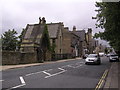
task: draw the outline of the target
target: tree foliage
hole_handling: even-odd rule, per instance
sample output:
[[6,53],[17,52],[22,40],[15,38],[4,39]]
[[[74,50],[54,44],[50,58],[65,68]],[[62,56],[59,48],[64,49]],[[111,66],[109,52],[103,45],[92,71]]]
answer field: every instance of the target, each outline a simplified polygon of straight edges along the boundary
[[42,38],[41,45],[44,50],[51,50],[50,43],[49,35],[47,25],[45,25]]
[[115,49],[115,50],[120,51],[120,2],[96,2],[96,5],[95,6],[99,9],[95,10],[97,13],[96,17],[97,21],[96,27],[98,28],[102,28],[103,29],[104,27],[105,31],[104,32],[100,32],[95,34],[94,37],[96,38],[100,37],[102,39],[109,41],[111,46]]
[[43,51],[43,60],[46,60],[46,56],[48,51],[51,51],[50,42],[49,36],[48,29],[46,24],[43,25],[45,25],[44,28],[42,36],[41,47]]
[[18,44],[18,48],[19,50],[22,42],[22,40],[23,36],[25,32],[25,29],[23,29],[21,33],[18,37],[19,39]]
[[16,49],[16,47],[18,43],[18,39],[17,35],[16,37],[17,33],[13,28],[13,30],[9,30],[3,33],[2,37],[1,35],[2,43],[2,50],[4,50],[15,51]]

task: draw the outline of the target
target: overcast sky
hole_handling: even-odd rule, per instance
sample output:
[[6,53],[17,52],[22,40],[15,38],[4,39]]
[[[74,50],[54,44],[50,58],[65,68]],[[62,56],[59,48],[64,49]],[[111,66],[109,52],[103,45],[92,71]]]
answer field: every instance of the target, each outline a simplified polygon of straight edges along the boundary
[[96,20],[92,20],[92,16],[94,16],[96,15],[95,8],[96,10],[95,3],[96,0],[2,0],[2,32],[9,30],[7,29],[12,29],[14,28],[19,33],[21,32],[22,28],[25,28],[27,24],[34,24],[39,22],[39,17],[45,17],[47,22],[48,23],[52,22],[54,23],[59,22],[63,22],[65,26],[69,27],[70,31],[74,25],[75,25],[78,30],[83,29],[89,28],[93,28],[93,33],[97,32],[101,29],[97,29],[96,30],[95,25]]

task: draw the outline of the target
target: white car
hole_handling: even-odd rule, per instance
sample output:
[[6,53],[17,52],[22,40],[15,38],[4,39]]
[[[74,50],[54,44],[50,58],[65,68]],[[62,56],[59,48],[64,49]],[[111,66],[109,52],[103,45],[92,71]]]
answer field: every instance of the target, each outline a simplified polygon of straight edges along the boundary
[[106,56],[108,57],[112,54],[108,54]]
[[115,61],[119,61],[119,58],[117,54],[112,54],[109,56],[109,60],[110,62]]
[[105,55],[104,52],[100,52],[99,54],[101,57]]
[[99,55],[97,54],[89,54],[87,58],[85,60],[85,64],[101,64],[101,60]]

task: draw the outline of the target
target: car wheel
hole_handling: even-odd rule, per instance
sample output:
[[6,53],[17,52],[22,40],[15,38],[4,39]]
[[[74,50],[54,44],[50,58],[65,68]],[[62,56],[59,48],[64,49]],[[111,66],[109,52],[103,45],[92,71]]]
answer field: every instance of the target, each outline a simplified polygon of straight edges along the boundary
[[119,58],[117,61],[119,62]]
[[111,62],[111,60],[108,61]]

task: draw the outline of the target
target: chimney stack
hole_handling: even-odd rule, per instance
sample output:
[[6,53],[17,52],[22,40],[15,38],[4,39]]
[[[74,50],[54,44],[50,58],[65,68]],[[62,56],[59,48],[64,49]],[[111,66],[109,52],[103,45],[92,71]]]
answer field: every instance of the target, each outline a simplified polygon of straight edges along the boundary
[[76,29],[76,26],[73,26],[73,30],[75,33]]

